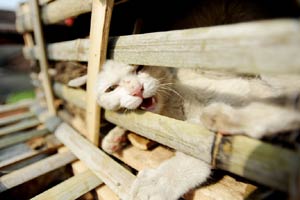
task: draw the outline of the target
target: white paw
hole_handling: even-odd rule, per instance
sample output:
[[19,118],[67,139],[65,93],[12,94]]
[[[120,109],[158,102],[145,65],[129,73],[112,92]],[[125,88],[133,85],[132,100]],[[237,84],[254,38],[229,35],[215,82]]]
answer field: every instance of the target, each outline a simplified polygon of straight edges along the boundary
[[177,200],[177,197],[174,196],[176,188],[172,187],[172,178],[165,175],[161,170],[153,169],[147,169],[139,172],[137,177],[131,188],[130,198],[128,199],[133,200]]
[[101,145],[104,151],[111,154],[118,151],[119,150],[123,147],[125,146],[127,138],[125,133],[126,131],[125,129],[118,127],[116,127],[110,131],[103,139],[102,141],[102,145]]

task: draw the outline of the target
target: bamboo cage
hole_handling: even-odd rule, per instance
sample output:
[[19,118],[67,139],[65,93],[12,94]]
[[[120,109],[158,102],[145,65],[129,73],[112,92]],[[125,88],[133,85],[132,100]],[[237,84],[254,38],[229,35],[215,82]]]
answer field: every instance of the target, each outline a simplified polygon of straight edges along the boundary
[[[100,199],[127,199],[132,185],[136,177],[136,172],[146,168],[153,168],[174,155],[173,149],[189,154],[210,164],[218,172],[223,174],[210,184],[194,189],[183,196],[184,199],[228,199],[232,200],[245,199],[260,199],[267,191],[277,191],[279,195],[287,196],[291,199],[300,199],[299,172],[300,157],[297,151],[264,141],[243,136],[225,136],[208,130],[202,126],[143,111],[123,113],[101,110],[97,103],[94,89],[98,73],[106,59],[113,59],[127,64],[182,68],[196,68],[233,73],[245,73],[254,75],[265,74],[276,75],[280,74],[300,75],[300,21],[296,18],[275,19],[254,21],[224,25],[118,36],[110,36],[109,32],[113,13],[113,8],[131,1],[94,0],[29,0],[20,5],[16,13],[17,17],[16,22],[17,29],[24,37],[25,45],[23,49],[24,56],[33,62],[38,61],[40,73],[33,72],[31,77],[36,90],[36,100],[0,106],[0,150],[3,154],[0,164],[1,172],[39,155],[44,155],[44,157],[4,174],[0,178],[0,195],[29,181],[62,167],[72,165],[73,176],[30,198],[35,199],[77,199],[88,193]],[[137,134],[158,142],[158,146],[148,149],[149,140],[132,140],[132,145],[113,155],[106,154],[98,144],[102,134],[99,130],[108,122],[125,128]],[[86,13],[91,13],[89,38],[80,38],[57,42],[47,43],[43,28]],[[87,89],[75,89],[52,79],[50,62],[66,61],[87,63]],[[61,102],[67,102],[84,112],[85,121],[60,108]],[[28,142],[33,138],[42,138],[43,142],[42,148],[34,148]],[[211,163],[210,155],[213,159]]]

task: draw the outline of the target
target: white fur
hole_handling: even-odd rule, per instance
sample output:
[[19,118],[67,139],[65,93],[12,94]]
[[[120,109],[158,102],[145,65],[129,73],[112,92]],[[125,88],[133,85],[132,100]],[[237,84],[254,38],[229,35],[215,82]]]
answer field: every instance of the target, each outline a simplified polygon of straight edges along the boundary
[[[98,95],[98,101],[100,105],[107,109],[116,110],[120,108],[133,109],[137,109],[142,102],[142,97],[132,95],[138,88],[143,87],[143,97],[147,98],[155,95],[158,102],[156,106],[155,112],[179,119],[185,119],[190,122],[205,125],[208,129],[229,134],[245,134],[252,137],[259,138],[265,135],[274,134],[281,131],[285,131],[300,128],[300,115],[298,111],[282,107],[265,100],[284,94],[284,91],[291,91],[286,89],[287,85],[281,88],[277,84],[275,88],[265,80],[253,77],[249,78],[226,74],[187,69],[179,69],[177,72],[177,81],[175,81],[171,72],[164,68],[152,67],[147,67],[142,71],[138,73],[135,72],[136,67],[127,65],[113,61],[108,61],[104,66],[103,71],[100,73],[96,90]],[[190,156],[177,152],[176,156],[165,162],[156,169],[144,170],[139,173],[137,178],[132,187],[130,198],[132,200],[145,200],[149,199],[162,200],[176,200],[182,195],[190,189],[204,182],[210,174],[210,166],[203,162]],[[113,91],[104,92],[110,85],[118,85]],[[102,147],[108,151],[111,151],[109,145],[103,144]],[[119,135],[114,130],[109,134]]]

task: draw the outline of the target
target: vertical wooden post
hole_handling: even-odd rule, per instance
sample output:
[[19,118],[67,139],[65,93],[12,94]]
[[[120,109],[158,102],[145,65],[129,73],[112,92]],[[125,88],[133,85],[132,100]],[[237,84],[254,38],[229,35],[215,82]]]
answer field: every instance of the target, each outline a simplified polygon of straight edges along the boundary
[[98,145],[99,138],[100,116],[100,109],[96,102],[95,86],[97,75],[100,70],[101,65],[103,64],[106,58],[106,53],[109,34],[109,28],[114,1],[112,0],[93,0],[92,5],[92,12],[90,34],[90,44],[88,64],[87,93],[86,121],[87,125],[87,137],[90,141],[96,145]]
[[39,5],[38,0],[30,0],[30,5],[33,23],[34,31],[34,36],[39,54],[38,53],[38,58],[41,69],[42,79],[42,83],[46,98],[47,106],[50,115],[56,115],[56,112],[54,104],[54,99],[51,87],[51,85],[48,73],[48,64],[45,45],[41,21],[39,10]]

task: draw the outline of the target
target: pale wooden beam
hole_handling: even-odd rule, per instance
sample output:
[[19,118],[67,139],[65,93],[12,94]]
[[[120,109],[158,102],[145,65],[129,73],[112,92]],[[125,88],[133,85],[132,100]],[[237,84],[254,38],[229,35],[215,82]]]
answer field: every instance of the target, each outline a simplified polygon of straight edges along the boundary
[[89,191],[102,184],[102,182],[92,171],[88,170],[84,172],[83,172],[72,177],[65,181],[38,195],[31,199],[34,200],[70,200],[76,199],[78,198]]
[[34,101],[30,99],[31,100],[25,100],[18,102],[14,104],[12,104],[0,105],[0,113],[3,113],[12,111],[25,108],[29,108],[34,102]]
[[54,99],[51,87],[50,78],[49,79],[48,68],[49,68],[47,59],[45,42],[44,40],[42,26],[40,15],[38,0],[30,0],[30,6],[32,13],[33,26],[34,30],[34,35],[39,53],[39,54],[38,58],[41,70],[42,78],[42,83],[44,91],[46,98],[47,106],[48,110],[51,115],[55,115],[56,111],[54,103]]
[[88,132],[87,138],[93,143],[97,146],[99,139],[100,115],[100,108],[96,101],[97,97],[95,91],[95,87],[97,79],[98,74],[102,65],[106,59],[106,55],[108,39],[109,35],[109,29],[112,12],[114,1],[112,0],[103,0],[101,1],[97,0],[93,0],[92,8],[92,12],[90,34],[90,38],[93,42],[90,46],[87,73],[87,99],[86,112],[87,134]]
[[21,132],[16,134],[18,135],[10,135],[6,137],[2,138],[1,137],[0,144],[0,149],[14,144],[26,141],[32,138],[37,137],[43,136],[47,134],[49,134],[49,130],[45,129],[42,129],[38,130],[27,131]]
[[[263,73],[280,74],[285,73],[300,74],[300,24],[299,20],[293,19],[281,19],[277,20],[259,21],[219,26],[162,32],[144,34],[140,34],[111,38],[108,47],[109,52],[108,57],[128,64],[188,68],[198,68],[214,70],[225,70],[233,72],[246,73]],[[84,54],[88,53],[89,39],[83,39],[79,41],[68,41],[68,47],[62,43],[51,44],[48,48],[50,59],[57,60],[70,60],[86,61]],[[58,56],[55,51],[63,52],[63,46],[68,53]],[[32,49],[27,51],[27,56],[30,57],[35,54]],[[80,51],[80,56],[76,55]],[[80,48],[75,45],[79,44]]]
[[12,133],[26,129],[34,127],[40,124],[40,122],[39,120],[35,118],[31,118],[31,119],[24,120],[15,124],[3,127],[4,128],[0,128],[0,136],[6,135]]
[[48,172],[52,171],[67,164],[76,160],[77,158],[70,152],[66,152],[64,153],[56,154],[54,155],[37,162],[15,171],[1,177],[0,178],[0,192],[2,192],[33,179]]
[[56,129],[55,134],[58,138],[60,140],[92,171],[122,199],[126,199],[129,193],[131,185],[136,177],[133,175],[123,167],[83,137],[66,123],[63,123]]
[[2,118],[0,118],[0,126],[2,126],[12,123],[28,118],[30,118],[34,116],[34,113],[30,112],[24,112],[26,113],[21,113],[14,115]]

